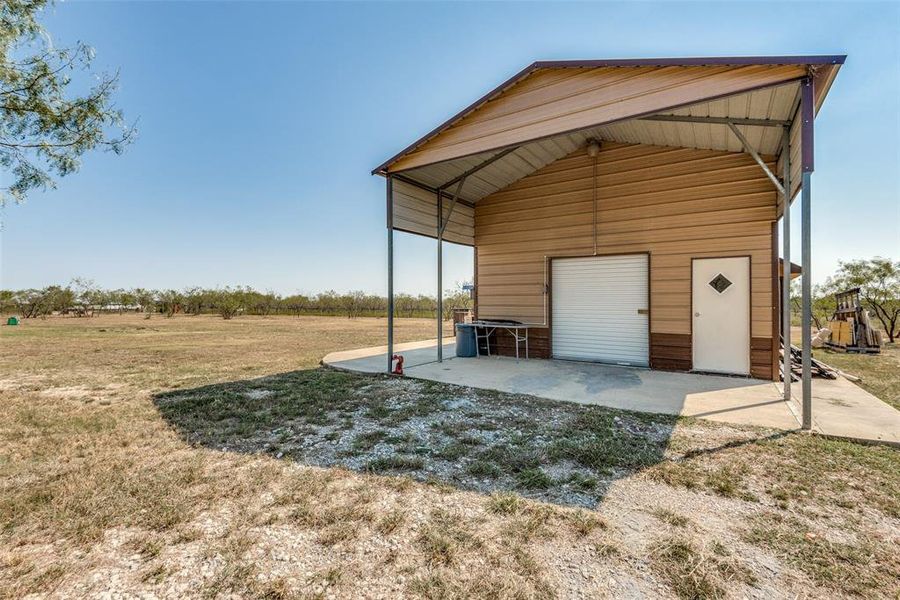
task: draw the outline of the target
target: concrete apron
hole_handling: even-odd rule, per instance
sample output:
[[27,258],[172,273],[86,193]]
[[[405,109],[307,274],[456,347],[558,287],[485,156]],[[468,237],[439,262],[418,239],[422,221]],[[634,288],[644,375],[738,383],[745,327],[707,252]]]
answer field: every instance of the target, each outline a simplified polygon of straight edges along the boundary
[[[800,428],[800,406],[796,399],[792,402],[784,402],[781,384],[757,379],[656,371],[644,369],[560,360],[519,360],[503,357],[455,358],[455,344],[446,342],[443,348],[444,362],[436,363],[436,340],[395,345],[395,352],[404,356],[404,371],[407,376],[446,383],[621,409],[695,417],[720,422],[793,430]],[[900,412],[843,378],[834,381],[815,379],[813,385],[814,428],[824,434],[861,440],[900,444]],[[340,369],[370,373],[385,372],[387,365],[386,346],[330,354],[323,359],[324,364]]]

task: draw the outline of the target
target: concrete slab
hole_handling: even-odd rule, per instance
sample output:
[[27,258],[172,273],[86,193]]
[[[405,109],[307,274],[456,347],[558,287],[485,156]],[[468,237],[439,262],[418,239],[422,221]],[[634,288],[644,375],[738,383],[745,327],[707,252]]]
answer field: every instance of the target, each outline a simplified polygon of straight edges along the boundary
[[[732,377],[666,372],[598,364],[556,360],[519,360],[503,357],[456,358],[454,343],[444,342],[444,362],[436,363],[436,340],[397,345],[397,351],[405,356],[405,374],[411,377],[512,393],[528,394],[555,400],[601,405],[615,408],[696,417],[714,421],[791,430],[799,428],[799,401],[784,402],[780,385],[770,381]],[[820,432],[835,436],[900,444],[900,413],[864,390],[844,379],[833,380],[814,380],[813,391],[814,427]],[[331,354],[324,358],[324,363],[337,368],[365,372],[384,372],[387,362],[384,346]]]
[[799,424],[788,404],[778,397],[778,389],[772,382],[724,377],[674,373],[579,362],[551,360],[516,360],[502,357],[484,358],[456,358],[440,363],[430,363],[407,370],[409,376],[462,385],[537,396],[555,400],[601,405],[616,408],[705,418],[711,420],[788,429],[798,428]]
[[[331,353],[322,360],[324,364],[344,370],[371,373],[385,373],[387,368],[387,345]],[[431,339],[422,341],[394,344],[394,353],[403,355],[405,369],[413,366],[426,364],[437,360],[436,349],[437,339]],[[443,353],[445,357],[455,357],[455,342],[452,338],[444,340]]]
[[[865,441],[874,441],[900,446],[900,412],[855,384],[839,376],[837,380],[813,379],[813,427],[822,434]],[[793,384],[792,393],[799,412],[800,402],[798,384]]]

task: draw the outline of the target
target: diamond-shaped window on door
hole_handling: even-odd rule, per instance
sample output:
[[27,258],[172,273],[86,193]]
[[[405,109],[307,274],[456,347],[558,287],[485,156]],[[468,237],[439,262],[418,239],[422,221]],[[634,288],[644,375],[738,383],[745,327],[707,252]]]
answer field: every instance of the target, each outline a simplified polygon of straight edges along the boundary
[[732,285],[732,282],[726,278],[723,274],[719,273],[708,284],[719,293],[723,293],[726,289]]

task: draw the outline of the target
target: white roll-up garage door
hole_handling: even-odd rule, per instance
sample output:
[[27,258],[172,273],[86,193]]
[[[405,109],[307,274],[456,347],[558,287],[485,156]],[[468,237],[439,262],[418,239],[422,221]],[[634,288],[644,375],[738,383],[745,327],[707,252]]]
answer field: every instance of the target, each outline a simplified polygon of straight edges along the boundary
[[649,274],[647,254],[557,259],[552,259],[552,351],[554,358],[594,361],[637,366],[649,366],[648,287]]

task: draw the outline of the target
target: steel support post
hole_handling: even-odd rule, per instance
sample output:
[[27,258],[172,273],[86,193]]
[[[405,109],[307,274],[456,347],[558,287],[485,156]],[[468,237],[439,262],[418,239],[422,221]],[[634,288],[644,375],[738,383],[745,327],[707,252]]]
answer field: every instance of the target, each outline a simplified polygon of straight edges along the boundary
[[801,219],[802,235],[801,239],[802,255],[802,427],[805,430],[812,430],[811,357],[811,323],[812,319],[811,300],[811,176],[814,169],[814,100],[813,79],[809,77],[801,82],[801,99],[800,112],[801,116],[802,170],[802,198]]
[[443,355],[442,351],[443,333],[442,312],[443,308],[442,291],[442,248],[443,226],[443,195],[440,189],[436,195],[437,229],[437,333],[437,361],[442,362]]
[[782,226],[783,224],[782,243],[783,264],[781,301],[782,305],[782,336],[784,352],[783,357],[783,388],[785,401],[791,401],[791,337],[790,333],[791,323],[791,307],[790,303],[791,273],[790,212],[791,190],[790,128],[785,127],[783,133],[782,148],[783,185],[784,189]]
[[802,341],[802,426],[804,430],[810,430],[812,426],[811,369],[811,323],[812,319],[811,302],[811,208],[810,204],[811,192],[811,172],[802,172],[802,197],[801,218],[802,238],[801,242],[802,258],[802,327],[801,331]]
[[387,371],[390,373],[392,369],[394,318],[393,267],[393,225],[392,178],[389,174],[386,178],[386,207],[387,229],[387,347]]

